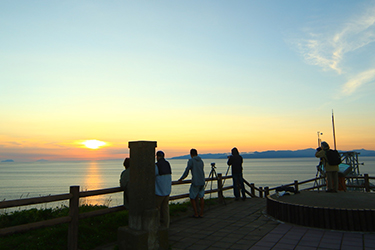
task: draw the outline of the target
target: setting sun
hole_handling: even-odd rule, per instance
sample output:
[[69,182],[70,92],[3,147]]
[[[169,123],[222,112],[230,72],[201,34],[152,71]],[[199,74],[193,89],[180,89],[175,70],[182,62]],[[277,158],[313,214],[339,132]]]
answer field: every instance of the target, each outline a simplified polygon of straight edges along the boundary
[[87,141],[83,141],[82,144],[86,147],[92,149],[97,149],[105,145],[106,145],[106,143],[102,141],[96,140],[85,140]]

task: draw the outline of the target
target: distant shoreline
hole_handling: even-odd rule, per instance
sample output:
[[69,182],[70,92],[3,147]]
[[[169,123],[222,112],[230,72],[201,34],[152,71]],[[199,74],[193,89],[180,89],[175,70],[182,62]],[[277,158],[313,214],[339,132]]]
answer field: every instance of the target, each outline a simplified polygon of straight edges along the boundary
[[14,160],[10,159],[6,159],[8,160],[3,160],[0,162],[14,162]]
[[[251,152],[244,152],[240,155],[245,159],[255,159],[278,158],[304,158],[315,157],[316,149],[310,148],[309,149],[295,150],[296,151],[290,150],[273,150],[258,152],[259,151]],[[231,154],[229,153],[214,153],[198,154],[203,159],[226,159]],[[11,159],[5,159],[0,161],[0,163],[15,163],[32,162],[47,163],[51,160],[40,159],[35,161],[18,161]],[[375,156],[375,150],[357,149],[359,150],[350,150],[356,152],[358,152],[362,156]],[[171,157],[166,159],[174,160],[183,159],[190,159],[190,155],[184,155],[180,156]],[[80,162],[83,161],[88,161],[86,160],[68,160],[69,162],[74,161]],[[115,160],[124,161],[121,158],[117,159],[110,159],[111,160]],[[109,159],[101,159],[100,161],[105,161]],[[346,150],[341,152],[347,152]]]
[[[294,151],[290,150],[283,150],[273,151],[275,150],[268,151],[248,153],[241,153],[241,156],[246,159],[253,158],[260,158],[258,159],[267,158],[296,158],[315,157],[316,149],[310,148],[309,149],[297,150]],[[224,159],[228,157],[229,153],[219,153],[215,154],[210,153],[206,154],[198,154],[203,159]],[[358,152],[362,156],[375,156],[375,150],[370,150],[361,149],[357,150],[352,150],[350,151]],[[185,155],[169,158],[172,159],[189,159],[191,155]],[[345,152],[347,151],[342,151]]]

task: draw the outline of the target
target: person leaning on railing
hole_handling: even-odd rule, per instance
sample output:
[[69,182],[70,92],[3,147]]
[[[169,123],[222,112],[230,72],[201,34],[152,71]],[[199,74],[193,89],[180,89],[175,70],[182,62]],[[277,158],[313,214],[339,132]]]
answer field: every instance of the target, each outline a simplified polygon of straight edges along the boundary
[[[191,185],[189,191],[189,195],[190,199],[194,212],[193,218],[202,218],[203,216],[204,207],[205,179],[204,168],[204,164],[201,158],[199,157],[196,149],[191,149],[190,152],[191,159],[188,160],[187,166],[184,172],[178,181],[181,183],[183,179],[187,177],[190,170],[192,175],[192,180]],[[198,208],[195,199],[198,197],[200,200],[200,212],[198,215]]]

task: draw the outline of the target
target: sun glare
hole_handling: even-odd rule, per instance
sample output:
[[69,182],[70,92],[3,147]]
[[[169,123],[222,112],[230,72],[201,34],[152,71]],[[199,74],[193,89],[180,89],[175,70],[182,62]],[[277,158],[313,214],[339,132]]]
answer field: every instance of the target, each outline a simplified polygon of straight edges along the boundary
[[105,145],[106,145],[106,143],[102,141],[96,140],[85,140],[87,141],[83,141],[82,144],[86,147],[92,149],[97,149]]

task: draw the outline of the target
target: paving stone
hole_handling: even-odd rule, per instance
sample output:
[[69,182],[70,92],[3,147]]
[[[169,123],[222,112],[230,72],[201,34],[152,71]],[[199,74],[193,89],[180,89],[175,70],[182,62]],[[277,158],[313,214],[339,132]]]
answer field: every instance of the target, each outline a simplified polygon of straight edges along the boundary
[[363,250],[363,246],[356,246],[342,245],[340,249],[341,250]]
[[214,249],[219,248],[230,249],[230,247],[234,244],[229,242],[225,242],[219,241],[221,242],[217,242],[212,245],[213,250]]
[[315,250],[318,248],[314,247],[308,246],[303,246],[299,245],[293,250]]

